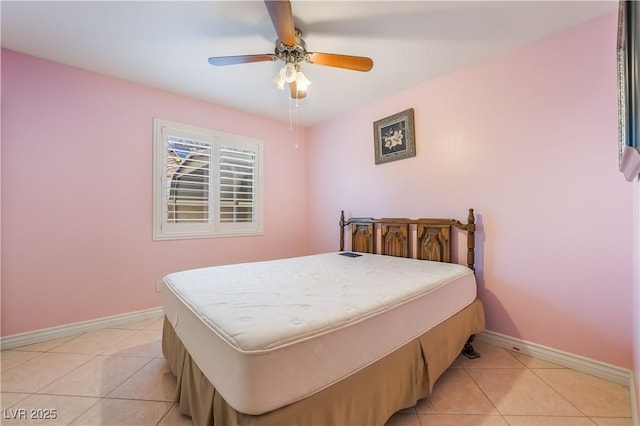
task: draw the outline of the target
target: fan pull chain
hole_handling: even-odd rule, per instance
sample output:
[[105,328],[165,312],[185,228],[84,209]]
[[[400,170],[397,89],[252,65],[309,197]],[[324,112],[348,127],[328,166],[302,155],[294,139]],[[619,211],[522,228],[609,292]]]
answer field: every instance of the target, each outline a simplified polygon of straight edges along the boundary
[[295,108],[292,103],[292,98],[289,98],[289,130],[294,132],[294,147],[297,148],[299,147],[298,140],[298,118],[299,102],[297,98],[295,102]]
[[291,130],[293,129],[292,118],[292,101],[290,97],[289,100],[289,130]]
[[299,100],[300,99],[296,98],[295,117],[295,143],[294,147],[298,149],[298,132],[299,124],[298,120],[299,116]]

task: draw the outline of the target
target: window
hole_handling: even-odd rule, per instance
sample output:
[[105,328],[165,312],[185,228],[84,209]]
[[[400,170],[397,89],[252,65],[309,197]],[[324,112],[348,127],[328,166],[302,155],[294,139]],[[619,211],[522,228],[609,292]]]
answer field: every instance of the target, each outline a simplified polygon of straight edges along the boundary
[[255,139],[194,127],[159,119],[154,119],[154,213],[153,234],[154,240],[243,235],[262,234],[262,199],[260,190],[262,142]]

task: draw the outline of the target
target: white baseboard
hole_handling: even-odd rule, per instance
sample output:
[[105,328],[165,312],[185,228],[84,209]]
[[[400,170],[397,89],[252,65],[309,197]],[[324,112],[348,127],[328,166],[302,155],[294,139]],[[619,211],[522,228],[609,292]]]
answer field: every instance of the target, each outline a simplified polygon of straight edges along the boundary
[[490,331],[483,331],[477,335],[477,339],[485,342],[546,361],[565,367],[590,374],[629,387],[632,377],[631,371],[623,368],[577,355],[555,349],[497,333]]
[[31,344],[37,343],[87,332],[111,327],[115,327],[133,322],[162,317],[164,311],[160,307],[124,314],[116,315],[97,319],[54,327],[6,336],[0,337],[0,349],[4,350]]

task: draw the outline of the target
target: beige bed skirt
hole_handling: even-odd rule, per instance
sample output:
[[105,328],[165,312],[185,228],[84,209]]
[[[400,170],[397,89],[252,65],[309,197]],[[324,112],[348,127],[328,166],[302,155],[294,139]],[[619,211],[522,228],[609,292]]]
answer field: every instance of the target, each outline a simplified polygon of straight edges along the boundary
[[382,425],[398,410],[415,405],[418,400],[430,395],[435,382],[457,357],[470,336],[484,330],[484,311],[481,302],[476,299],[473,303],[452,317],[385,357],[341,381],[313,395],[294,403],[261,415],[249,415],[238,412],[227,403],[200,370],[187,351],[168,320],[165,318],[163,332],[163,352],[172,372],[177,378],[176,398],[181,413],[192,417],[194,425],[256,425],[291,426],[295,425],[318,426],[328,425],[359,426]]

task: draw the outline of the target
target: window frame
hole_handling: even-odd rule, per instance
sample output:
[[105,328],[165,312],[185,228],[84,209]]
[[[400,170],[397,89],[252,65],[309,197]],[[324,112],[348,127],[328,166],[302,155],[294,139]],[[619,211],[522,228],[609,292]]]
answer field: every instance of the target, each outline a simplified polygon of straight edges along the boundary
[[[184,124],[158,118],[154,118],[153,127],[153,241],[184,239],[263,235],[263,209],[262,184],[263,142],[257,139]],[[208,221],[199,223],[170,223],[168,219],[167,178],[167,141],[171,136],[211,144],[211,170],[209,174]],[[255,152],[255,162],[253,190],[253,220],[240,222],[224,222],[220,220],[221,211],[220,192],[220,152],[223,147]]]

